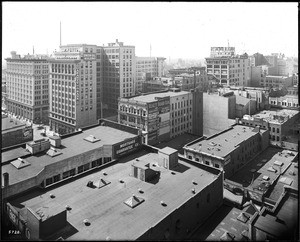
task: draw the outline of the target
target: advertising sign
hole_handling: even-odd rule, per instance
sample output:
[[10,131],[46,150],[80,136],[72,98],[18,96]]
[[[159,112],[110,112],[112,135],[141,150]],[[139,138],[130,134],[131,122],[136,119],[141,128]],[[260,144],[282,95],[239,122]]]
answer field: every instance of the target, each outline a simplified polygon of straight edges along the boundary
[[114,157],[118,157],[126,154],[136,149],[141,145],[141,141],[140,137],[137,137],[128,141],[126,141],[120,144],[115,145],[114,148]]
[[83,54],[83,59],[86,60],[91,60],[89,61],[93,60],[96,60],[96,55],[92,53],[87,53],[89,54],[84,53],[86,54]]
[[28,126],[24,128],[23,131],[23,136],[25,140],[30,139],[32,139],[33,135],[33,131],[31,127],[32,126]]
[[171,112],[170,111],[170,97],[165,97],[163,98],[157,98],[158,100],[158,110],[160,114],[163,113]]
[[77,65],[76,72],[75,82],[76,88],[76,105],[79,105],[79,70]]

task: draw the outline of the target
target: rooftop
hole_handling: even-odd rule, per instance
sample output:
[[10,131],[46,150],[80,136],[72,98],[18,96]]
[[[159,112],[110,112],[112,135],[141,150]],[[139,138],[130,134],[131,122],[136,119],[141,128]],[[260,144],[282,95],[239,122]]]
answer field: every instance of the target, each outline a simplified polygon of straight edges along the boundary
[[249,100],[248,98],[237,95],[236,96],[236,104],[239,104],[244,106],[248,104],[250,102],[250,98]]
[[[276,201],[280,196],[283,192],[283,184],[277,181],[278,176],[282,173],[281,177],[290,177],[285,174],[289,172],[289,167],[294,167],[291,162],[294,160],[298,153],[294,151],[285,150],[280,148],[268,147],[267,149],[246,165],[230,178],[230,180],[241,184],[245,187],[249,187],[256,188],[261,191],[266,191],[272,182],[276,182],[274,187],[269,192],[271,191],[270,198]],[[291,186],[297,188],[298,186],[298,182],[296,176],[293,176]],[[284,170],[288,169],[287,172]]]
[[16,130],[22,128],[24,128],[26,124],[16,119],[12,119],[8,117],[4,117],[3,119],[2,117],[2,133],[11,132],[9,131]]
[[[256,219],[254,226],[259,229],[278,238],[284,238],[285,240],[289,240],[295,236],[295,231],[299,230],[297,223],[299,214],[298,211],[298,198],[291,194],[287,194],[280,203],[279,208],[275,210],[275,214],[264,213]],[[260,237],[256,239],[261,240]]]
[[[259,113],[252,116],[252,118],[264,119],[265,120],[274,123],[283,123],[285,120],[290,118],[298,114],[300,112],[296,110],[282,109],[278,109],[276,110],[266,110],[262,111]],[[281,117],[283,118],[280,118]]]
[[[63,239],[78,240],[104,240],[109,237],[113,240],[133,240],[138,238],[147,231],[193,196],[191,189],[194,187],[197,193],[213,182],[216,178],[218,173],[212,174],[206,170],[204,165],[202,170],[198,164],[188,163],[179,159],[179,168],[171,171],[157,165],[158,153],[149,153],[144,151],[133,154],[116,164],[63,185],[43,191],[36,190],[9,201],[20,212],[21,216],[26,217],[26,207],[36,210],[43,206],[48,206],[48,213],[55,213],[56,206],[49,204],[52,202],[64,206],[69,205],[71,209],[67,215],[67,221],[78,231],[69,237]],[[142,181],[130,175],[131,171],[131,164],[134,162],[150,163],[151,169],[155,163],[155,169],[161,171],[159,181],[155,183]],[[89,181],[96,181],[103,177],[104,171],[106,175],[105,180],[111,183],[100,188],[92,188],[86,186]],[[84,218],[90,221],[90,226],[86,227],[83,223]],[[176,188],[177,193],[169,192]],[[197,182],[197,186],[192,183],[193,180]],[[160,205],[163,200],[166,206]],[[50,194],[54,195],[54,199],[50,197]],[[136,162],[136,157],[140,160]],[[123,182],[119,182],[121,178]]]
[[174,97],[186,94],[189,94],[190,92],[185,91],[182,91],[178,92],[166,92],[150,94],[143,95],[135,97],[130,98],[131,101],[134,101],[148,103],[156,101],[158,101],[154,98],[159,97],[161,98],[171,96],[169,97]]
[[[218,208],[215,212],[196,232],[190,239],[192,240],[201,241],[207,240],[208,241],[233,240],[237,241],[246,240],[245,236],[246,237],[250,238],[249,231],[249,220],[254,214],[256,210],[251,203],[241,209],[223,204],[220,208]],[[234,237],[234,239],[230,239],[230,237]]]
[[[60,161],[80,154],[88,151],[89,150],[93,150],[103,146],[104,145],[115,144],[129,138],[137,137],[130,133],[105,126],[99,126],[86,130],[81,133],[62,139],[62,146],[54,149],[63,154],[52,157],[46,154],[38,154],[37,156],[33,155],[25,159],[32,165],[26,167],[19,170],[15,168],[12,164],[2,164],[2,172],[8,172],[10,176],[10,184],[14,184],[27,179],[35,176],[46,166]],[[83,139],[91,135],[101,139],[97,142],[92,143]],[[7,159],[12,157],[13,150],[2,152],[2,156],[6,157]],[[18,147],[18,151],[21,155],[24,152]]]
[[[239,125],[233,125],[232,128],[211,138],[193,143],[186,146],[187,148],[200,153],[212,155],[223,158],[225,157],[244,141],[256,135],[258,131],[253,131],[256,128]],[[268,131],[264,130],[260,130],[259,132],[263,133]]]

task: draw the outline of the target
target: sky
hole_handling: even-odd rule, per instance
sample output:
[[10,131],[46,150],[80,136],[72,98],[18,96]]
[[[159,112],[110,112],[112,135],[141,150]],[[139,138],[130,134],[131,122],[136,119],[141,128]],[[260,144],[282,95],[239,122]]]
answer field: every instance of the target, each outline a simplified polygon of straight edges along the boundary
[[257,52],[267,55],[273,53],[283,53],[287,56],[298,56],[298,3],[270,2],[184,2],[2,2],[2,59],[9,57],[12,50],[22,55],[33,52],[33,46],[36,54],[50,54],[59,49],[60,33],[60,21],[62,28],[62,44],[84,44],[107,45],[117,39],[127,45],[135,45],[136,56],[150,56],[150,45],[151,47],[151,56],[170,58],[197,59],[203,59],[210,55],[210,47],[217,46],[234,46],[238,55],[245,52],[251,55]]

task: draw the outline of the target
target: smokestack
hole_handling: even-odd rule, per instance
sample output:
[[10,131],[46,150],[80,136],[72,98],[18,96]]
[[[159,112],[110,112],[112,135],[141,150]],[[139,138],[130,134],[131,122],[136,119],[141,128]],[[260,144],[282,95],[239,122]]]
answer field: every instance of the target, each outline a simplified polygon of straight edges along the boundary
[[60,47],[61,45],[61,21],[60,23]]
[[4,174],[3,172],[4,183],[4,187],[8,187],[9,183],[9,173],[5,172]]

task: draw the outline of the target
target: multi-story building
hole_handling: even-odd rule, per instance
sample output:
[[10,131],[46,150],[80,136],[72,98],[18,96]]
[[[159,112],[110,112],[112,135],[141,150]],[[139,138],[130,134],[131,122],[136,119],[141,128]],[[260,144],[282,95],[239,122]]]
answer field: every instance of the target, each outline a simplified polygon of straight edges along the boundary
[[269,145],[268,130],[264,130],[257,127],[256,128],[239,125],[235,125],[230,128],[220,133],[205,139],[201,138],[191,142],[184,146],[184,154],[186,158],[193,160],[196,162],[221,169],[225,171],[225,178],[232,176],[239,169],[247,163],[260,152],[266,149]]
[[293,85],[298,85],[299,87],[299,84],[298,73],[295,73],[295,75],[294,73],[292,77],[293,81]]
[[161,77],[165,75],[164,70],[164,64],[165,58],[161,57],[135,57],[136,59],[136,74],[135,93],[143,92],[142,91],[142,83],[148,81],[154,77]]
[[97,119],[99,119],[103,117],[102,105],[103,101],[103,62],[104,52],[103,47],[97,46],[96,49],[96,99]]
[[292,86],[293,78],[292,76],[277,76],[267,75],[265,78],[261,79],[261,81],[260,86],[265,87],[276,88],[280,89],[283,87],[288,87]]
[[278,97],[269,97],[269,102],[272,108],[273,107],[279,107],[287,109],[299,109],[298,90],[298,88],[296,87],[291,87],[287,88],[287,92],[288,91],[287,95]]
[[[104,164],[99,159],[103,150],[95,143],[87,156],[79,154],[77,162],[64,161],[58,162],[59,157],[66,155],[64,150],[62,155],[53,157],[46,155],[46,160],[41,159],[43,164],[48,164],[42,172],[47,172],[57,180],[57,175],[68,182],[59,183],[46,189],[38,188],[28,191],[26,196],[20,194],[14,197],[10,197],[3,202],[3,220],[14,225],[20,234],[20,238],[31,240],[126,240],[188,240],[194,230],[205,222],[223,203],[223,172],[218,169],[195,163],[178,155],[178,151],[171,148],[157,149],[146,146],[142,146],[140,151],[123,158],[118,162],[114,161]],[[19,173],[22,178],[28,176],[28,172],[36,174],[38,164],[31,159],[30,164],[20,170],[11,164],[7,165],[12,172],[10,177],[5,176],[4,180],[5,186],[2,190],[8,190],[12,185],[8,182],[16,182],[15,174]],[[50,174],[56,163],[58,167],[66,163],[70,166],[62,174],[57,171]],[[95,169],[83,175],[86,165],[82,166],[82,158],[86,159],[87,168]],[[73,177],[75,172],[81,170],[81,176]],[[78,137],[81,143],[89,144],[82,137]],[[112,134],[111,140],[117,140],[117,136]],[[18,182],[24,186],[26,181]],[[80,152],[74,147],[76,153]],[[41,181],[40,177],[35,179]]]
[[269,136],[271,144],[281,145],[281,142],[287,140],[287,137],[292,135],[299,135],[299,129],[297,134],[297,130],[292,128],[299,119],[299,110],[277,109],[274,110],[266,110],[252,116],[246,115],[241,120],[241,124],[248,126],[259,126],[263,129],[269,130],[271,136]]
[[16,119],[15,120],[11,118],[6,115],[2,115],[2,123],[1,127],[2,133],[2,141],[1,146],[2,150],[7,147],[13,146],[30,141],[33,139],[33,131],[32,126],[30,126]]
[[60,46],[60,51],[54,53],[54,59],[50,59],[50,82],[49,86],[50,96],[50,109],[49,116],[51,129],[60,134],[70,133],[83,127],[92,125],[97,123],[97,109],[96,94],[97,90],[96,75],[96,45],[77,44],[75,45],[66,45]]
[[226,93],[227,92],[235,92],[233,93],[237,96],[240,96],[246,98],[247,98],[256,102],[256,110],[261,110],[268,109],[269,107],[269,103],[268,99],[269,95],[269,90],[268,88],[250,87],[232,87],[228,88],[219,88],[218,91],[222,93],[222,92]]
[[235,123],[236,113],[235,115],[236,105],[236,97],[233,92],[225,93],[217,92],[219,93],[203,93],[203,135],[210,136],[220,132],[228,128]]
[[135,60],[135,46],[124,45],[124,43],[118,41],[118,38],[115,43],[109,43],[108,46],[104,46],[103,49],[104,53],[103,58],[103,107],[106,113],[117,114],[118,110],[118,97],[129,97],[135,94],[136,65]]
[[269,67],[266,65],[262,65],[258,66],[251,66],[250,69],[251,70],[250,75],[250,81],[249,86],[254,87],[260,87],[261,82],[265,79],[265,78],[268,73],[268,71]]
[[131,127],[127,127],[107,120],[101,120],[105,125],[98,125],[86,128],[68,135],[56,136],[52,136],[26,143],[26,145],[20,145],[13,148],[2,151],[2,157],[1,168],[3,176],[2,179],[2,195],[3,199],[21,194],[35,188],[39,187],[43,189],[73,176],[81,175],[87,171],[97,168],[132,152],[137,150],[141,145],[141,137],[138,130]]
[[48,123],[49,101],[49,61],[47,56],[35,55],[29,55],[22,57],[14,51],[11,51],[12,57],[6,59],[7,65],[6,77],[7,87],[7,110],[11,113],[31,121],[34,123]]
[[175,69],[169,70],[170,76],[171,74],[174,78],[175,86],[179,88],[184,91],[188,91],[195,88],[199,88],[203,92],[207,91],[208,87],[208,79],[205,67],[195,67],[194,71],[192,68],[188,69]]
[[119,103],[119,111],[118,120],[120,123],[135,127],[140,128],[144,134],[144,143],[149,144],[155,144],[161,141],[170,139],[186,132],[193,133],[202,136],[202,92],[195,91],[191,92],[175,90],[172,91],[145,95],[129,98],[120,98]]
[[278,58],[276,54],[272,54],[272,55],[265,56],[265,57],[270,65],[268,68],[268,75],[276,75],[274,76],[278,75]]
[[175,86],[173,78],[167,77],[154,77],[154,78],[148,81],[142,82],[142,93],[148,93],[161,91],[165,91]]
[[207,68],[207,75],[213,75],[219,84],[229,86],[249,86],[250,78],[250,61],[247,54],[241,55],[235,55],[235,47],[211,47],[211,57],[206,58]]

